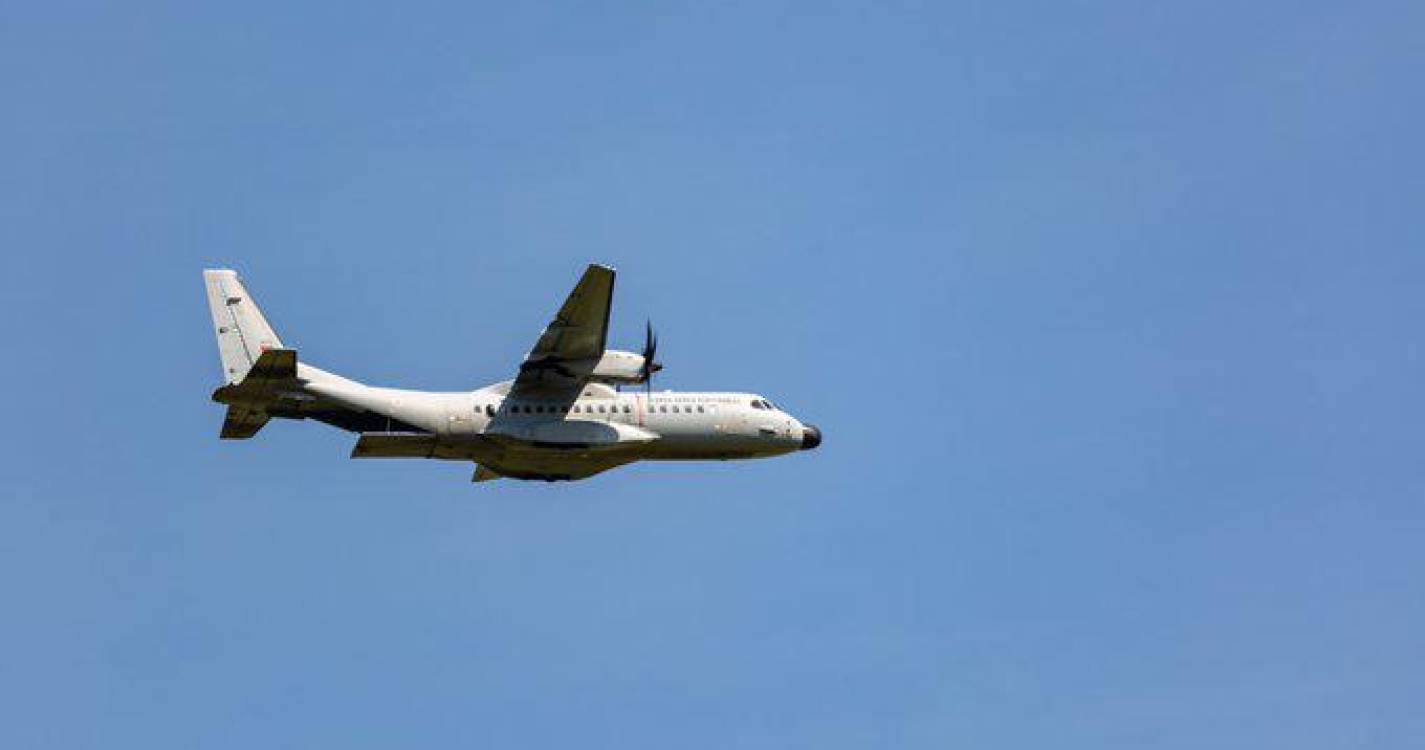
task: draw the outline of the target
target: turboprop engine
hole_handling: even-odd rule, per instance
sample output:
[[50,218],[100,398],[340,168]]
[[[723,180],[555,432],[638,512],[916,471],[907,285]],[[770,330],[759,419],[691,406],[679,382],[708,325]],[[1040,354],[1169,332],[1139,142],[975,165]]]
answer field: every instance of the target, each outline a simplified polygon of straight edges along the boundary
[[641,354],[619,350],[606,350],[589,377],[592,381],[615,385],[640,384],[648,382],[654,374],[663,368],[656,360],[657,338],[649,323],[646,330],[645,346]]
[[645,358],[641,355],[626,351],[616,350],[606,350],[590,375],[590,380],[613,385],[640,384],[646,379],[645,368]]

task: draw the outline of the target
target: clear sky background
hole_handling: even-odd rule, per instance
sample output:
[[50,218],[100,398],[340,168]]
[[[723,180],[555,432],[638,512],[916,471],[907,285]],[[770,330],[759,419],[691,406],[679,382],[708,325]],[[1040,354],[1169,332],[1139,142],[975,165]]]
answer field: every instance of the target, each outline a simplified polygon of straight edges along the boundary
[[[1425,313],[1425,7],[1418,3],[673,3],[567,4],[7,3],[0,7],[0,221],[7,428],[0,432],[0,745],[7,748],[500,747],[853,748],[1400,748],[1425,746],[1425,359],[1420,330]],[[758,390],[825,430],[820,451],[760,463],[633,465],[579,484],[470,483],[468,464],[348,461],[351,436],[319,424],[275,422],[251,442],[219,442],[219,367],[199,271],[227,264],[243,273],[281,334],[311,363],[371,383],[457,390],[507,378],[588,261],[620,268],[611,342],[635,349],[648,316],[663,334],[664,388]]]

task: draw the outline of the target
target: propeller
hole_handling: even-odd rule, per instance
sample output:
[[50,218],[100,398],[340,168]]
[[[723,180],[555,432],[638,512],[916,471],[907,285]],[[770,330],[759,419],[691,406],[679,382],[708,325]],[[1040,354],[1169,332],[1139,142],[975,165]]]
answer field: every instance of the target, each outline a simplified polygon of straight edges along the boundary
[[643,360],[641,367],[641,376],[646,387],[646,391],[651,393],[651,383],[653,374],[661,370],[664,366],[656,361],[657,338],[649,320],[646,325],[646,334],[645,343],[642,354]]

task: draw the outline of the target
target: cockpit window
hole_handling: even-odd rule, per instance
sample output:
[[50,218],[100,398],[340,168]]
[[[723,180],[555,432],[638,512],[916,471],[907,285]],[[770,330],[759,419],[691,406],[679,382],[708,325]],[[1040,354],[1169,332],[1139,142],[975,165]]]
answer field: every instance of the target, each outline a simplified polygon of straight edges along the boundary
[[761,404],[760,400],[753,400],[750,405],[755,409],[760,409],[758,410],[765,408]]

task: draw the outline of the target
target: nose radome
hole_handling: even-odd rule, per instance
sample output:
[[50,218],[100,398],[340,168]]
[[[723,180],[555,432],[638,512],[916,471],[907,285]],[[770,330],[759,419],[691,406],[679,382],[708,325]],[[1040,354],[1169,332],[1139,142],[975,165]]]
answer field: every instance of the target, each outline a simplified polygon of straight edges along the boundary
[[822,434],[819,428],[809,424],[803,425],[803,435],[800,450],[809,450],[817,448],[822,442]]

